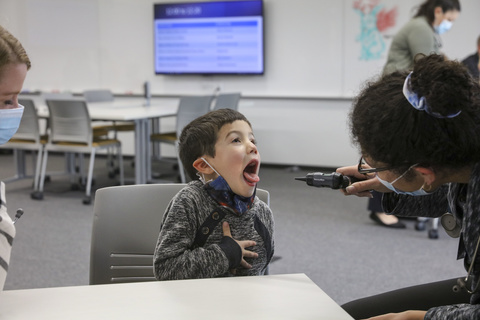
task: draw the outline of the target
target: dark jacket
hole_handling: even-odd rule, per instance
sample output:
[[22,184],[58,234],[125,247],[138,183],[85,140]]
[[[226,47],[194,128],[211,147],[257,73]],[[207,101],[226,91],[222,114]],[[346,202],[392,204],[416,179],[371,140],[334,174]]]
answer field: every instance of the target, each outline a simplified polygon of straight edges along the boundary
[[479,68],[478,70],[479,60],[479,54],[478,52],[475,54],[473,54],[462,60],[462,62],[468,69],[471,74],[474,78],[479,79],[480,77]]
[[[477,163],[474,167],[468,184],[450,183],[443,186],[438,190],[430,195],[415,197],[390,193],[384,195],[382,204],[386,212],[401,216],[439,217],[450,210],[457,220],[462,226],[462,232],[460,236],[460,242],[458,254],[458,259],[463,258],[466,271],[470,265],[480,234],[480,163]],[[444,320],[451,319],[459,320],[464,319],[480,319],[480,293],[474,293],[471,297],[470,304],[455,305],[436,307],[428,310],[425,320],[440,319]],[[480,275],[480,254],[477,254],[474,263],[472,274],[472,289],[478,284]]]

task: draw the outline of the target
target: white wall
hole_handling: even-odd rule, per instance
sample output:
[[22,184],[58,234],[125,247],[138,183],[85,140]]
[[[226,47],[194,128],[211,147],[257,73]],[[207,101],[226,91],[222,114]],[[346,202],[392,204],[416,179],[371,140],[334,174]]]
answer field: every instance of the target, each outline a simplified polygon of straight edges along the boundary
[[[358,151],[351,145],[348,131],[347,117],[351,104],[351,99],[306,99],[244,98],[240,101],[239,109],[251,122],[258,144],[263,163],[286,165],[298,165],[328,167],[335,167],[355,163],[358,159]],[[174,130],[174,123],[170,120],[162,120],[161,125],[161,130]],[[170,99],[161,99],[157,98],[151,103],[175,103]],[[168,146],[162,146],[162,151],[169,155],[173,155],[173,149]],[[127,145],[127,153],[131,151]]]
[[[64,91],[80,92],[92,88],[111,88],[116,94],[141,93],[143,81],[150,81],[153,95],[209,94],[219,85],[223,91],[241,91],[244,97],[239,108],[252,122],[259,141],[264,162],[282,164],[321,166],[337,166],[356,162],[357,152],[350,144],[346,122],[350,100],[362,82],[378,72],[384,62],[386,50],[378,60],[366,61],[359,59],[360,44],[356,39],[360,29],[360,16],[353,11],[354,0],[265,0],[266,58],[266,72],[264,76],[239,77],[229,76],[155,76],[153,70],[153,6],[154,0],[1,0],[0,5],[0,22],[20,39],[30,55],[33,65],[25,84],[25,90]],[[462,14],[450,32],[443,36],[445,53],[451,58],[461,59],[474,51],[476,38],[480,31],[480,0],[462,0]],[[391,34],[410,18],[412,7],[423,1],[417,0],[400,1],[380,0],[381,5],[387,10],[397,6],[399,11],[395,27],[382,35],[388,46]]]

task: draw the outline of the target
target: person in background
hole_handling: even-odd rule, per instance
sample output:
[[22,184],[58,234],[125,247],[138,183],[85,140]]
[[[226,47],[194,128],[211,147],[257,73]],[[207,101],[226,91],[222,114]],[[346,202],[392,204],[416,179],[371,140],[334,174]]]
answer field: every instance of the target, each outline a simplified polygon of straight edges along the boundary
[[477,52],[469,56],[463,60],[462,61],[462,62],[467,68],[472,76],[478,81],[480,78],[480,61],[479,57],[480,53],[480,35],[477,39]]
[[[436,319],[443,320],[480,319],[480,256],[477,252],[480,245],[480,125],[480,84],[474,80],[460,62],[445,60],[442,55],[433,54],[426,56],[419,56],[412,71],[396,71],[368,84],[356,98],[350,116],[350,124],[353,140],[359,146],[362,156],[358,165],[336,169],[339,173],[364,179],[347,187],[343,192],[347,195],[367,196],[372,189],[383,193],[382,204],[387,213],[402,216],[442,217],[442,223],[452,237],[459,237],[460,243],[457,258],[463,258],[467,276],[398,290],[346,303],[342,307],[356,319],[370,318],[377,320]],[[429,272],[428,266],[426,270],[414,270],[414,272]],[[407,260],[403,268],[410,268]],[[432,261],[432,271],[436,262]]]
[[[441,54],[441,42],[440,35],[451,29],[453,23],[458,17],[461,10],[460,2],[457,0],[427,0],[420,5],[416,14],[406,25],[404,25],[394,37],[391,44],[383,73],[387,74],[395,71],[408,70],[412,68],[415,56],[418,54],[423,54],[427,55],[432,53]],[[370,218],[382,226],[393,228],[406,228],[405,224],[399,221],[396,216],[384,214],[381,204],[381,193],[373,192],[368,204],[368,211],[370,211]]]
[[[21,91],[27,72],[31,68],[31,63],[21,43],[10,33],[0,25],[0,144],[6,143],[15,133],[18,129],[24,108],[18,104],[18,95]],[[13,242],[16,232],[12,219],[7,212],[4,183],[0,181],[0,289],[3,290],[7,274]]]
[[256,188],[259,178],[260,156],[250,123],[241,113],[230,109],[220,109],[209,113],[194,120],[183,129],[179,141],[179,156],[192,181],[173,198],[165,212],[154,255],[154,272],[157,280],[170,280],[221,277],[234,275],[243,276],[262,275],[266,273],[274,251],[274,224],[272,212],[268,206],[256,197]]
[[408,70],[412,68],[415,56],[418,54],[423,54],[427,55],[432,53],[441,54],[441,50],[442,44],[440,35],[450,30],[454,22],[459,16],[461,9],[459,0],[428,0],[421,4],[415,16],[404,26],[399,31],[393,38],[389,51],[386,64],[382,73],[387,74],[399,70]]

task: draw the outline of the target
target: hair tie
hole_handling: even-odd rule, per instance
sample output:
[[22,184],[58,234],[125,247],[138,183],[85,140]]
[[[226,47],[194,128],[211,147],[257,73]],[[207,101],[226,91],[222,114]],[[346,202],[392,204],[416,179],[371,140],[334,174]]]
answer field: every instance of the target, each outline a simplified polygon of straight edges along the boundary
[[411,78],[413,71],[406,77],[403,88],[403,93],[406,98],[413,107],[418,110],[423,111],[430,115],[434,117],[443,119],[448,118],[453,118],[457,116],[461,113],[461,110],[454,114],[444,116],[438,113],[432,111],[426,101],[425,97],[419,97],[416,93],[412,91],[411,86]]

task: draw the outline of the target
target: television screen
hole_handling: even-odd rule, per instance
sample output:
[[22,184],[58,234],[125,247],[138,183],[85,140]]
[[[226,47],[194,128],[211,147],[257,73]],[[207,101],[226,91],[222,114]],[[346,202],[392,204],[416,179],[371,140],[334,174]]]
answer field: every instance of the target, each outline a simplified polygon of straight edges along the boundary
[[264,41],[263,4],[262,0],[246,0],[244,1],[224,1],[154,4],[154,20],[155,74],[264,74]]

